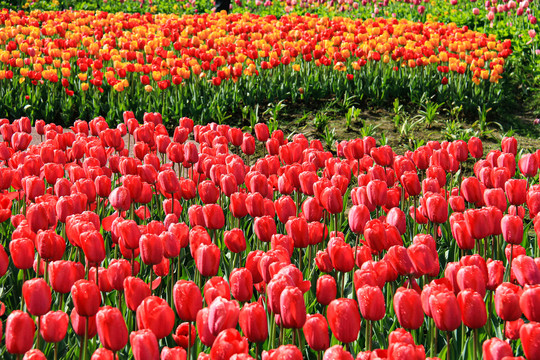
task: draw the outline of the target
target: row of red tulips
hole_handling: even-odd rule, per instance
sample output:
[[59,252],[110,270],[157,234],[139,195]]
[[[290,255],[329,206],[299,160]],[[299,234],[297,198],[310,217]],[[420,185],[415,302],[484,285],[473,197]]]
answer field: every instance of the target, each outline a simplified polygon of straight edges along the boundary
[[[537,237],[528,234],[540,230],[539,160],[537,153],[519,154],[515,138],[504,138],[500,150],[490,150],[485,159],[482,141],[433,142],[400,156],[370,137],[337,143],[337,156],[325,151],[319,140],[308,141],[301,133],[289,139],[279,130],[271,132],[265,124],[256,124],[253,135],[225,125],[194,125],[190,119],[182,118],[170,139],[159,114],[145,114],[142,125],[127,111],[123,123],[113,130],[103,118],[76,122],[70,131],[36,120],[35,131],[45,140],[33,146],[30,119],[0,120],[0,160],[0,213],[2,241],[0,248],[0,282],[11,291],[1,295],[7,309],[5,352],[30,359],[73,357],[103,359],[132,356],[136,359],[200,359],[223,360],[232,358],[297,359],[324,354],[324,359],[375,359],[473,358],[500,359],[524,355],[528,360],[540,358],[540,261]],[[473,175],[463,176],[473,160]]]

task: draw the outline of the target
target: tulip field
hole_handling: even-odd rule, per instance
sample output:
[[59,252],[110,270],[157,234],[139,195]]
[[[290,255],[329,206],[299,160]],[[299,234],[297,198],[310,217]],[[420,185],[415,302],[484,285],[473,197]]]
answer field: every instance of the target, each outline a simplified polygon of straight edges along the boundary
[[[540,133],[540,50],[537,34],[538,1],[530,0],[447,0],[234,0],[231,13],[213,13],[211,0],[0,0],[0,359],[161,360],[485,360],[540,359],[540,141],[533,136]],[[385,114],[367,125],[368,109]],[[385,120],[393,131],[377,130]]]
[[498,150],[484,151],[481,139],[432,142],[401,155],[369,136],[340,142],[335,154],[324,150],[321,141],[298,134],[291,137],[260,122],[254,126],[254,134],[229,125],[194,125],[193,119],[181,118],[170,138],[159,114],[148,113],[141,119],[126,111],[118,128],[110,128],[104,117],[75,122],[70,130],[38,120],[33,128],[30,119],[2,120],[0,194],[0,271],[3,339],[0,357],[22,359],[267,359],[507,359],[540,358],[540,260],[537,234],[540,230],[539,151],[526,154],[513,137],[503,138]]

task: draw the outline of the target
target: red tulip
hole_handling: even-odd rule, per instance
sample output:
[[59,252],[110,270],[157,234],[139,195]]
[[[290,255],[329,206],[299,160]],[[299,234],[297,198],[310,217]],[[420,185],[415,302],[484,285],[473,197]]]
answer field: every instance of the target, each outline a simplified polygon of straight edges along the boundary
[[25,270],[27,269],[31,269],[33,264],[35,254],[34,247],[34,242],[27,238],[22,238],[18,239],[14,239],[9,242],[9,247],[11,258],[16,268]]
[[484,275],[482,271],[479,267],[475,265],[469,266],[461,266],[457,273],[456,279],[460,290],[463,291],[467,289],[471,289],[479,293],[483,297],[486,291],[486,283]]
[[540,357],[540,323],[535,322],[531,322],[520,327],[520,338],[525,355],[528,360],[537,359]]
[[101,302],[101,295],[98,286],[94,283],[84,279],[76,281],[72,287],[71,292],[74,305],[77,312],[80,316],[88,317],[93,316],[98,312],[99,306]]
[[149,296],[143,300],[137,309],[136,314],[137,324],[139,329],[150,329],[155,334],[156,338],[161,339],[169,335],[174,327],[174,313],[165,300],[155,296]]
[[387,248],[386,234],[383,223],[378,219],[374,219],[367,222],[364,229],[364,236],[367,243],[370,248],[377,253],[379,253],[383,250]]
[[[187,350],[188,346],[189,338],[191,338],[191,343],[189,343],[189,347],[193,347],[195,343],[196,337],[196,329],[194,325],[187,322],[184,322],[179,325],[176,330],[174,334],[172,335],[174,340],[177,345]],[[187,333],[191,330],[191,334]]]
[[429,298],[429,305],[436,327],[441,331],[452,331],[458,328],[461,323],[461,312],[456,297],[452,291],[441,291],[440,292],[432,293]]
[[211,347],[214,342],[216,337],[210,332],[208,319],[209,315],[209,308],[202,308],[197,314],[197,318],[196,322],[197,332],[199,338],[204,345]]
[[239,303],[233,300],[231,301],[221,297],[217,297],[209,306],[208,321],[208,327],[212,335],[216,336],[223,330],[231,328],[235,328],[238,322],[239,312]]
[[158,264],[162,261],[163,257],[163,246],[161,240],[157,235],[151,234],[145,234],[140,237],[139,243],[141,259],[146,265],[154,265]]
[[483,146],[482,142],[479,138],[475,137],[471,137],[468,142],[467,144],[469,153],[470,153],[473,158],[478,159],[482,158],[483,154]]
[[47,359],[41,350],[35,349],[31,349],[33,350],[30,350],[24,354],[23,360],[45,360]]
[[376,206],[382,206],[386,204],[387,196],[387,186],[386,182],[379,180],[371,180],[368,184],[366,189],[369,201]]
[[334,345],[326,350],[323,356],[323,360],[353,360],[353,356],[341,346],[339,345]]
[[225,221],[223,211],[219,205],[215,204],[206,204],[202,209],[205,225],[209,229],[215,230],[223,228]]
[[504,184],[505,192],[508,198],[509,203],[516,206],[525,203],[526,199],[527,185],[527,179],[510,179]]
[[260,217],[256,217],[253,225],[255,233],[259,240],[263,242],[270,242],[273,235],[277,233],[276,224],[273,217],[267,216]]
[[354,267],[354,258],[352,250],[350,245],[346,243],[340,238],[333,238],[329,240],[328,250],[333,266],[337,271],[342,272],[347,272],[351,271]]
[[498,260],[491,260],[493,261],[488,260],[487,265],[488,276],[488,280],[486,286],[487,290],[495,291],[498,286],[503,282],[504,272],[505,270],[502,261]]
[[51,296],[51,292],[49,287],[45,280],[41,278],[36,278],[25,281],[22,288],[22,292],[27,309],[29,313],[38,317],[47,313],[50,309],[52,299]]
[[504,240],[510,244],[520,245],[523,240],[523,223],[522,219],[518,216],[512,215],[505,215],[502,219],[501,224],[502,233]]
[[421,187],[419,179],[417,174],[416,171],[405,171],[402,176],[401,174],[400,181],[403,187],[409,196],[415,196],[419,195],[421,191]]
[[5,335],[5,345],[8,352],[12,354],[23,354],[32,348],[35,331],[35,325],[32,319],[28,314],[18,310],[14,310],[8,317],[7,319]]
[[407,329],[417,329],[422,325],[424,318],[424,314],[422,310],[422,305],[419,293],[412,289],[407,289],[400,287],[396,292],[394,296],[394,310],[401,326]]
[[216,338],[212,346],[210,353],[210,360],[227,360],[235,354],[248,354],[249,350],[249,345],[247,339],[241,336],[237,329],[226,329],[219,334]]
[[286,230],[288,235],[292,237],[294,241],[294,248],[306,248],[309,244],[309,240],[308,225],[306,219],[297,217],[298,218],[293,218],[289,219],[285,225]]
[[315,351],[321,351],[326,350],[329,346],[329,337],[328,324],[325,317],[320,314],[315,314],[313,315],[308,315],[305,323],[303,327],[303,332],[307,342],[310,347]]
[[350,210],[348,215],[349,225],[353,233],[357,234],[363,234],[366,223],[370,220],[370,214],[368,208],[364,205],[354,205]]
[[235,299],[241,302],[247,302],[252,298],[253,294],[253,278],[251,273],[248,269],[244,268],[235,268],[231,273],[229,277],[231,292]]
[[540,322],[540,285],[534,285],[532,286],[526,285],[519,301],[520,307],[523,313],[529,321],[534,322]]
[[343,200],[341,192],[336,186],[331,186],[326,188],[322,191],[320,199],[321,203],[326,210],[331,214],[335,214],[340,213],[343,209]]
[[125,211],[129,209],[131,204],[131,198],[129,190],[125,186],[120,186],[115,189],[110,193],[109,197],[109,201],[112,207],[116,210],[120,212]]
[[136,331],[131,332],[130,337],[130,342],[132,350],[133,355],[135,360],[159,360],[160,354],[158,343],[156,336],[151,330],[147,329]]
[[288,286],[282,290],[280,297],[280,314],[283,327],[288,328],[300,328],[304,325],[306,318],[306,309],[302,292],[298,287]]
[[382,319],[385,315],[386,309],[384,296],[381,289],[375,286],[366,286],[366,285],[359,288],[356,292],[360,310],[361,313],[364,318],[371,321],[377,321]]
[[324,275],[317,278],[316,293],[316,297],[318,302],[324,306],[328,305],[332,301],[336,299],[337,290],[337,286],[334,277],[328,275]]
[[506,321],[512,321],[516,320],[522,316],[522,312],[519,306],[519,302],[521,297],[522,291],[520,287],[516,285],[509,283],[503,283],[496,289],[494,297],[495,307],[498,316],[502,319]]
[[53,290],[59,293],[66,294],[70,293],[72,287],[75,282],[76,281],[84,277],[84,269],[82,264],[69,261],[59,260],[61,261],[55,261],[50,263],[48,268],[49,272],[50,283]]
[[66,335],[68,327],[69,319],[68,315],[62,311],[52,311],[40,317],[40,333],[43,338],[46,342],[56,343],[62,341]]
[[128,331],[122,314],[118,308],[114,308],[109,306],[105,306],[96,314],[96,323],[98,335],[101,343],[104,347],[114,352],[121,350],[127,343],[128,339]]
[[268,337],[268,329],[265,309],[260,303],[257,302],[253,303],[245,304],[240,311],[239,316],[239,324],[242,331],[250,342],[263,343]]
[[211,304],[217,297],[222,297],[227,300],[231,300],[230,288],[229,283],[219,276],[216,276],[209,279],[205,284],[203,289],[204,299],[207,304]]
[[448,218],[448,204],[443,196],[437,194],[433,194],[426,199],[426,206],[427,216],[431,222],[439,224],[445,223]]
[[180,185],[177,174],[171,169],[159,172],[157,179],[160,187],[165,193],[170,194],[175,194],[180,191]]
[[361,319],[357,303],[352,299],[341,298],[332,301],[329,305],[327,311],[327,318],[332,332],[337,339],[342,342],[349,343],[356,341],[360,330]]
[[494,337],[485,341],[482,346],[483,359],[488,360],[501,360],[506,357],[510,357],[514,354],[510,345],[510,344],[498,338]]
[[460,309],[463,323],[469,328],[476,329],[484,326],[487,320],[487,316],[486,307],[482,295],[475,291],[471,289],[465,289],[460,292],[457,297],[458,304]]
[[214,244],[212,243],[207,245],[202,243],[197,249],[194,256],[195,262],[197,269],[201,274],[203,276],[213,276],[217,274],[219,269],[220,257],[220,249]]
[[145,283],[142,279],[133,276],[129,276],[124,279],[125,302],[128,308],[132,311],[136,311],[139,306],[143,300],[151,295],[151,291],[149,285]]
[[183,348],[179,347],[169,348],[166,345],[162,350],[160,357],[160,360],[186,360],[187,356],[186,352]]
[[[512,262],[512,273],[515,277],[520,285],[524,286],[527,285],[533,285],[540,284],[540,270],[533,259],[525,255],[518,255]],[[514,252],[515,257],[516,252]]]
[[268,351],[263,351],[262,357],[266,360],[279,360],[283,359],[294,360],[303,360],[302,353],[296,346],[292,345],[281,345],[276,349],[272,349]]

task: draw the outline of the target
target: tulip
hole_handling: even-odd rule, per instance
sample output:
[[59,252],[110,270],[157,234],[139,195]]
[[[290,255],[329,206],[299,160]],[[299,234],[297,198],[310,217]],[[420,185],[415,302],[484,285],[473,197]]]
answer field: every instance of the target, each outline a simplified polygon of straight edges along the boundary
[[502,359],[508,356],[509,357],[513,356],[513,352],[511,346],[506,342],[498,338],[494,337],[485,341],[482,346],[483,359],[488,360],[497,360]]
[[200,245],[195,252],[194,258],[197,269],[202,276],[213,276],[217,274],[219,269],[220,257],[220,249],[214,244],[212,243],[208,245],[204,244]]
[[463,323],[468,327],[473,329],[477,329],[485,325],[487,320],[487,316],[486,307],[482,296],[477,292],[471,289],[465,289],[460,292],[457,297],[458,304],[460,309]]
[[231,328],[235,328],[238,322],[239,312],[239,307],[238,302],[234,301],[235,300],[230,301],[224,298],[218,296],[210,305],[208,309],[208,328],[213,336],[217,336],[223,330]]
[[186,352],[182,347],[168,348],[166,345],[162,350],[160,357],[160,360],[186,360],[187,358]]
[[123,348],[127,344],[128,338],[128,331],[122,314],[118,308],[114,308],[109,306],[105,306],[96,314],[96,322],[97,330],[100,341],[104,347],[114,352],[115,353]]
[[289,196],[282,196],[274,202],[275,209],[279,219],[281,223],[285,224],[289,219],[291,217],[295,217],[297,213],[296,206],[293,199]]
[[80,316],[89,317],[94,316],[98,312],[99,306],[101,302],[101,297],[99,289],[97,285],[89,281],[83,279],[76,281],[72,287],[71,292],[73,300],[74,305],[77,312]]
[[263,216],[261,217],[256,217],[254,223],[254,231],[259,240],[263,242],[270,242],[273,235],[277,233],[277,229],[276,224],[273,217],[267,216]]
[[364,285],[358,289],[356,293],[361,314],[368,322],[367,327],[368,331],[367,335],[367,349],[371,351],[372,327],[372,321],[377,321],[382,319],[385,315],[386,310],[384,296],[381,289],[376,286],[372,286]]
[[52,300],[51,293],[50,289],[45,280],[41,278],[36,278],[25,281],[22,288],[22,293],[28,312],[31,314],[39,317],[47,313],[50,309],[51,304]]
[[357,303],[352,299],[339,298],[334,300],[328,305],[327,316],[328,321],[333,334],[340,342],[349,343],[354,342],[358,337],[361,321]]
[[204,299],[207,304],[211,304],[216,298],[221,296],[227,300],[231,300],[230,288],[229,284],[222,277],[216,276],[209,279],[205,284],[203,289]]
[[235,354],[247,354],[249,350],[249,345],[247,339],[241,336],[237,329],[226,329],[221,332],[216,338],[212,346],[210,353],[210,360],[227,360]]
[[176,330],[174,334],[172,335],[174,340],[177,345],[185,349],[191,348],[195,344],[196,334],[196,330],[195,326],[187,322],[184,322],[179,325]]
[[317,278],[316,293],[316,298],[319,303],[326,306],[332,301],[336,299],[337,291],[337,286],[334,277],[328,275],[324,275]]
[[510,179],[504,184],[505,192],[508,198],[509,203],[516,206],[525,203],[526,199],[527,185],[527,180],[523,179]]
[[424,314],[422,310],[422,305],[419,293],[412,289],[398,288],[394,296],[394,310],[401,326],[407,329],[417,329],[422,325],[424,318],[423,319]]
[[137,325],[139,329],[150,329],[155,335],[157,339],[162,339],[170,334],[174,326],[174,313],[173,311],[165,300],[155,296],[149,296],[142,301],[136,311],[136,315]]
[[538,158],[536,153],[532,153],[534,154],[526,154],[522,156],[518,162],[518,166],[520,170],[520,172],[528,178],[533,177],[537,174],[539,166]]
[[353,360],[353,356],[341,346],[339,345],[334,345],[326,350],[323,356],[323,360]]
[[82,265],[83,264],[60,260],[61,261],[57,261],[51,262],[48,269],[49,273],[50,285],[54,291],[62,294],[66,294],[70,293],[72,287],[75,282],[80,279],[84,278],[84,269]]
[[253,294],[253,277],[251,273],[248,269],[244,268],[237,268],[232,271],[229,277],[231,292],[235,299],[241,302],[247,302],[252,298]]
[[364,236],[367,243],[370,248],[377,253],[379,253],[383,250],[387,248],[387,243],[386,234],[383,223],[379,219],[375,219],[367,222],[364,229]]
[[8,317],[7,319],[5,335],[5,344],[6,348],[9,353],[18,355],[23,354],[32,348],[35,331],[35,325],[32,319],[28,314],[18,310],[14,310]]
[[448,206],[447,202],[443,196],[435,194],[428,197],[426,201],[426,206],[427,216],[430,221],[434,223],[441,224],[446,222],[448,218]]
[[263,343],[268,337],[268,329],[266,316],[266,312],[261,304],[257,302],[253,303],[245,304],[239,312],[239,324],[242,331],[250,342]]
[[211,347],[214,342],[216,337],[210,332],[208,319],[209,315],[209,308],[202,308],[197,314],[196,324],[198,337],[204,345]]
[[449,291],[439,291],[441,292],[432,293],[429,298],[429,305],[435,324],[440,331],[452,331],[458,328],[461,323],[461,312],[455,295]]
[[41,350],[35,349],[31,350],[30,350],[24,354],[23,360],[45,360],[47,359]]
[[234,253],[240,253],[246,250],[246,242],[245,238],[244,233],[241,229],[235,228],[224,232],[224,243],[228,250]]
[[19,239],[13,239],[9,244],[9,251],[13,262],[16,268],[24,270],[31,269],[33,264],[35,252],[34,247],[34,242],[27,238],[21,238]]
[[125,294],[125,301],[127,306],[130,310],[135,312],[144,299],[151,295],[151,291],[149,285],[145,283],[142,279],[133,276],[129,276],[124,279],[124,283],[123,283]]
[[531,285],[533,286],[526,285],[519,301],[520,306],[521,310],[528,320],[532,322],[540,322],[540,285]]
[[158,343],[156,336],[152,330],[146,329],[137,331],[131,332],[130,337],[130,342],[132,350],[133,355],[135,360],[159,360],[160,354]]
[[276,349],[272,349],[268,351],[263,351],[262,358],[269,360],[278,360],[282,359],[295,360],[303,360],[302,353],[296,346],[292,345],[281,345]]
[[501,225],[502,233],[504,240],[510,244],[519,245],[523,240],[523,223],[522,219],[518,216],[512,215],[506,215],[502,218]]
[[536,322],[531,322],[520,327],[520,338],[524,353],[527,359],[538,359],[540,356],[540,324]]
[[313,315],[308,315],[305,323],[303,327],[303,332],[309,347],[316,351],[321,351],[326,350],[329,346],[330,340],[328,328],[328,324],[325,317],[320,314],[315,314]]
[[39,330],[41,335],[46,342],[56,343],[62,341],[66,335],[68,327],[69,319],[68,315],[62,311],[53,311],[55,312],[50,312],[40,317],[40,325]]
[[457,273],[456,278],[457,283],[460,290],[463,291],[467,289],[471,289],[479,293],[483,297],[486,291],[486,283],[485,279],[484,274],[480,268],[474,264],[470,266],[461,266]]
[[215,204],[206,204],[202,209],[205,224],[208,229],[214,230],[223,228],[225,221],[223,211],[219,205]]
[[510,283],[502,283],[496,290],[494,295],[495,307],[498,316],[505,321],[512,321],[516,320],[521,317],[522,313],[519,304],[522,293],[521,287]]
[[513,274],[517,280],[519,284],[523,286],[528,285],[533,285],[540,284],[540,270],[533,259],[531,257],[524,255],[515,256],[513,253],[514,257],[511,268]]

